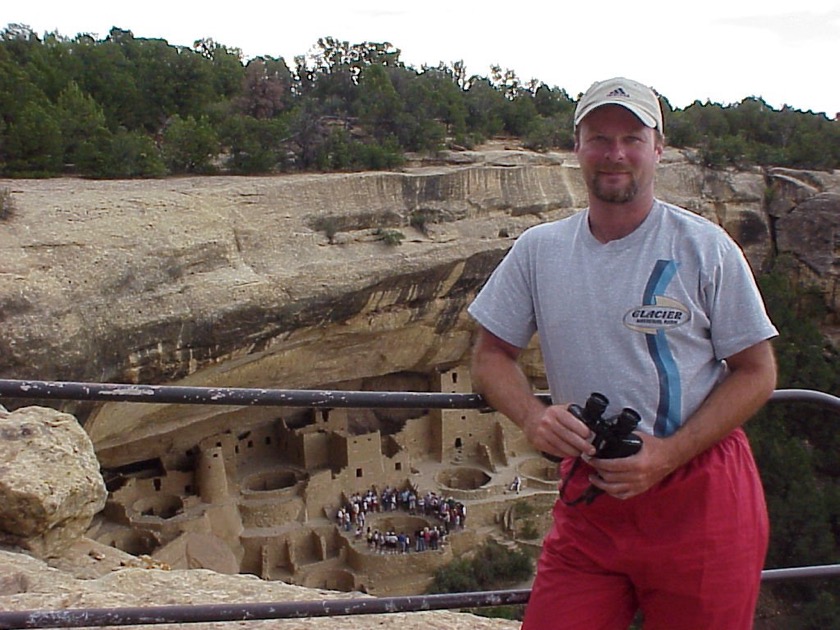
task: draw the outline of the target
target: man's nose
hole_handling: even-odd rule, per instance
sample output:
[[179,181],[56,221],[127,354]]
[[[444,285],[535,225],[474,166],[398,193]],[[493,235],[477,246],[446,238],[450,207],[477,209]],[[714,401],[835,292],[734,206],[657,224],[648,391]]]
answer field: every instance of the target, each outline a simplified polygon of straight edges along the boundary
[[619,162],[624,160],[626,156],[625,148],[619,139],[613,141],[609,142],[605,150],[605,158],[614,162]]

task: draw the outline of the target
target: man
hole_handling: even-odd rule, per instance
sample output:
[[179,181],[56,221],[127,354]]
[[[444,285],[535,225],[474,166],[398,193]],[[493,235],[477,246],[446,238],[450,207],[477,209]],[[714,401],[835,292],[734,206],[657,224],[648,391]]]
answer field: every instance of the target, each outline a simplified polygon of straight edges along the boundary
[[[523,628],[627,628],[640,609],[646,628],[750,629],[769,535],[762,487],[741,425],[763,405],[775,387],[776,367],[769,339],[776,336],[742,252],[721,228],[689,212],[655,199],[654,176],[664,145],[661,107],[654,91],[632,80],[616,78],[593,84],[576,106],[575,149],[588,192],[589,208],[565,220],[537,226],[523,233],[468,310],[480,325],[473,352],[472,373],[476,390],[520,427],[536,450],[562,459],[561,496],[554,509],[554,525],[545,540]],[[593,391],[602,393],[611,401],[605,418],[627,406],[639,412],[641,448],[633,455],[614,459],[596,458],[590,428],[566,408],[570,402],[582,405]],[[516,359],[538,331],[553,404],[548,406],[535,396]],[[593,502],[574,502],[591,486],[602,492]]]

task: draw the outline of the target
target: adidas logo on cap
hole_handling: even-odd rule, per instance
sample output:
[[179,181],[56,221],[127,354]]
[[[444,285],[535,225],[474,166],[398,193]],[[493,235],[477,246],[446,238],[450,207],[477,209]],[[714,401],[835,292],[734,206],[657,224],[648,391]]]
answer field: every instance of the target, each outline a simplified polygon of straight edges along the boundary
[[630,96],[624,89],[623,87],[618,87],[607,94],[607,97],[624,97],[629,98]]

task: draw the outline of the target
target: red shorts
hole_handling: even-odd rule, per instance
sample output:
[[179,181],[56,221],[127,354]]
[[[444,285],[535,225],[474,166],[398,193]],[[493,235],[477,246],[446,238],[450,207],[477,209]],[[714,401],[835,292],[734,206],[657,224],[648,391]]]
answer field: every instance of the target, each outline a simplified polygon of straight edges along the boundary
[[[662,629],[674,630],[691,629],[739,630],[752,628],[769,534],[768,518],[761,484],[746,435],[739,429],[644,493],[625,501],[602,494],[593,503],[568,506],[558,500],[554,509],[554,526],[545,539],[522,630],[571,629],[628,629],[638,609],[642,611],[645,630]],[[566,499],[577,497],[586,489],[592,469],[582,464],[566,489]],[[563,466],[566,471],[572,462],[567,460]]]

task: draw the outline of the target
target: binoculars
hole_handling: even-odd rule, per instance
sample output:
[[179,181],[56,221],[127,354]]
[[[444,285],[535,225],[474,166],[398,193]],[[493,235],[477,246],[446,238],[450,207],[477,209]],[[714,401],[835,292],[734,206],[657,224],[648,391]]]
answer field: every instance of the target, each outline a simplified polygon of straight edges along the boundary
[[640,421],[640,415],[633,409],[625,407],[616,416],[603,417],[610,401],[602,394],[593,391],[583,407],[576,404],[570,404],[568,408],[569,412],[582,421],[594,433],[591,442],[596,449],[595,457],[606,459],[627,457],[638,452],[642,445],[641,437],[632,433]]

